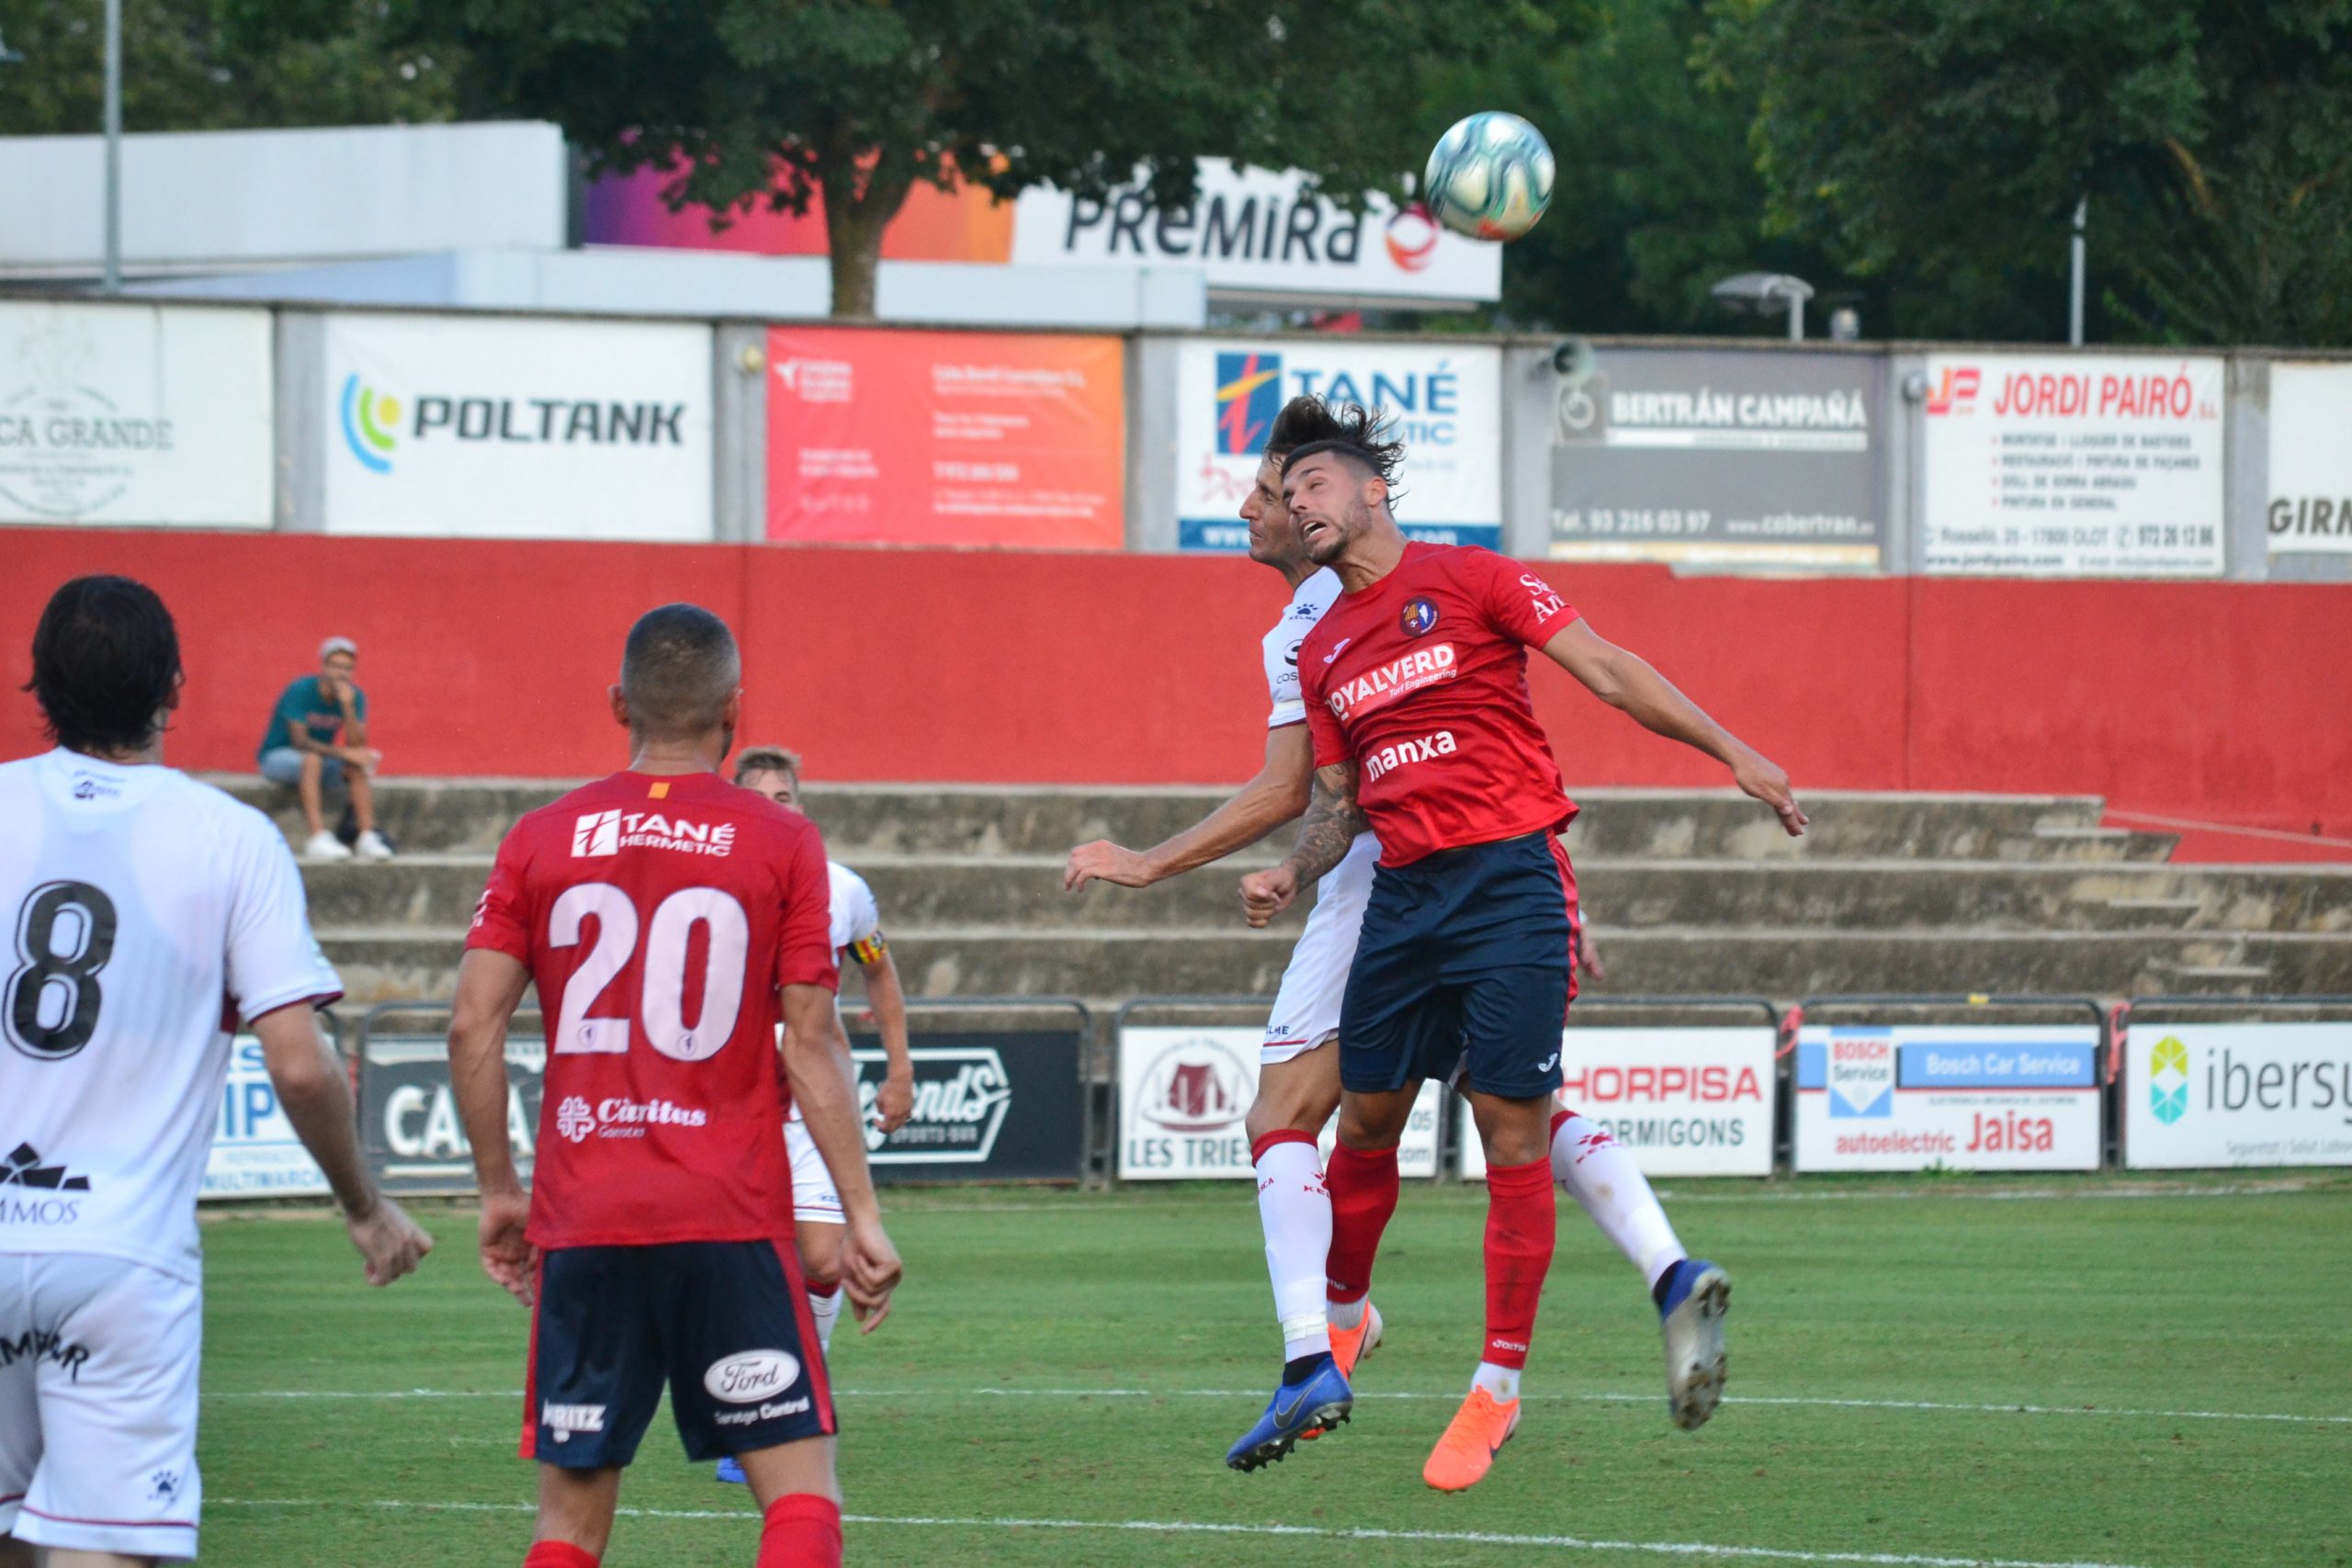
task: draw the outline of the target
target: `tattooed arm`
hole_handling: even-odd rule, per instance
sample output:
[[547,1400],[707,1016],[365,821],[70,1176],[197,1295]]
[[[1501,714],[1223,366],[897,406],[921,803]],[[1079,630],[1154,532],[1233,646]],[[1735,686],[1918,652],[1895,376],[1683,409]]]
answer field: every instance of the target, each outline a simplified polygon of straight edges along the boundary
[[1275,868],[1250,874],[1240,880],[1246,922],[1255,929],[1263,927],[1294,901],[1300,887],[1337,866],[1367,823],[1358,800],[1359,771],[1357,763],[1351,760],[1316,770],[1312,795],[1293,852]]

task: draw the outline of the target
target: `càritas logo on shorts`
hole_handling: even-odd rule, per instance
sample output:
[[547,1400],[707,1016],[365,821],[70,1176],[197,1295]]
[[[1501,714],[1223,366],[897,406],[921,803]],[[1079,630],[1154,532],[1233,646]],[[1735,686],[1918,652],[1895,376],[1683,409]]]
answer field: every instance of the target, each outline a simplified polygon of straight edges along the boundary
[[1442,643],[1412,652],[1333,687],[1327,695],[1327,703],[1334,716],[1345,720],[1351,713],[1371,711],[1414,691],[1456,678],[1456,656],[1453,644]]

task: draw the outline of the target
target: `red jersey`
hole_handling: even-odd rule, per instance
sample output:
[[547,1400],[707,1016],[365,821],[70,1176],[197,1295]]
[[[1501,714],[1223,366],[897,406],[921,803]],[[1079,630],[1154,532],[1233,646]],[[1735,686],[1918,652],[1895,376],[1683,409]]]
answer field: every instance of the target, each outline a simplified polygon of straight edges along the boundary
[[829,876],[821,836],[804,816],[710,773],[655,776],[624,771],[522,818],[503,840],[466,944],[509,953],[531,970],[547,1025],[548,1052],[527,1239],[542,1247],[783,1238],[791,1234],[792,1186],[782,1129],[786,1102],[775,1055],[781,985],[838,983],[829,929]]
[[1382,844],[1382,865],[1404,866],[1436,852],[1562,828],[1576,814],[1544,733],[1535,720],[1526,674],[1526,647],[1541,647],[1579,616],[1542,577],[1485,548],[1408,542],[1397,567],[1365,589],[1343,592],[1306,635],[1297,658],[1317,767],[1352,760],[1360,763],[1359,801]]

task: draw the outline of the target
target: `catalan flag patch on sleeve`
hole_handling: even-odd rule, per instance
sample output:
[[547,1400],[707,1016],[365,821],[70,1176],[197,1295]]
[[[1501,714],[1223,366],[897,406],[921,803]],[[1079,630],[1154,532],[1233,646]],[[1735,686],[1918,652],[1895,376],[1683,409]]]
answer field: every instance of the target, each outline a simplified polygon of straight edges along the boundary
[[888,951],[888,943],[878,929],[869,936],[852,942],[850,951],[859,964],[869,966],[878,963]]

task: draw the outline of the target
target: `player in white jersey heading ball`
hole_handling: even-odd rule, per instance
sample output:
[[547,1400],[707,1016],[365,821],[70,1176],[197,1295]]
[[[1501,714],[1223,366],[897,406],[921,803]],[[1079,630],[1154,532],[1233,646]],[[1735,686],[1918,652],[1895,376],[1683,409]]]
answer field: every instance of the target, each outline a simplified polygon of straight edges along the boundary
[[201,1492],[196,1460],[201,1299],[196,1204],[239,1018],[256,1034],[282,1108],[332,1185],[370,1283],[384,1285],[413,1269],[432,1241],[378,1190],[358,1151],[347,1078],[313,1018],[342,988],[309,930],[302,886],[283,836],[258,812],[162,764],[164,726],[183,683],[175,626],[160,599],[142,584],[115,576],[68,581],[50,600],[32,639],[32,686],[58,749],[0,767],[0,912],[15,936],[0,996],[0,1338],[17,1351],[0,1365],[0,1568],[32,1568],[36,1548],[80,1564],[142,1563],[195,1557]]
[[[1284,1346],[1284,1375],[1262,1418],[1228,1450],[1227,1464],[1245,1472],[1281,1459],[1299,1441],[1347,1417],[1346,1379],[1383,1336],[1382,1317],[1370,1302],[1328,1303],[1325,1266],[1333,1224],[1317,1141],[1340,1103],[1337,1049],[1340,1005],[1380,849],[1374,834],[1364,832],[1318,885],[1316,901],[1283,976],[1263,1042],[1258,1091],[1245,1121],[1257,1173],[1265,1247]],[[1283,458],[1311,441],[1385,439],[1376,413],[1304,396],[1286,402],[1266,434],[1255,486],[1238,509],[1250,530],[1250,558],[1282,572],[1294,596],[1263,644],[1272,706],[1265,761],[1258,774],[1204,820],[1143,852],[1099,840],[1071,852],[1063,881],[1071,891],[1094,879],[1141,888],[1243,850],[1306,811],[1316,772],[1296,666],[1300,643],[1340,593],[1337,574],[1310,561],[1283,494]],[[1554,1176],[1642,1273],[1654,1296],[1687,1255],[1634,1159],[1601,1127],[1577,1113],[1559,1117],[1550,1149]],[[1703,1424],[1714,1406],[1676,1398],[1672,1416],[1685,1427]],[[1580,965],[1597,976],[1578,919],[1574,928]],[[1669,1388],[1677,1383],[1675,1335],[1668,1333]]]

